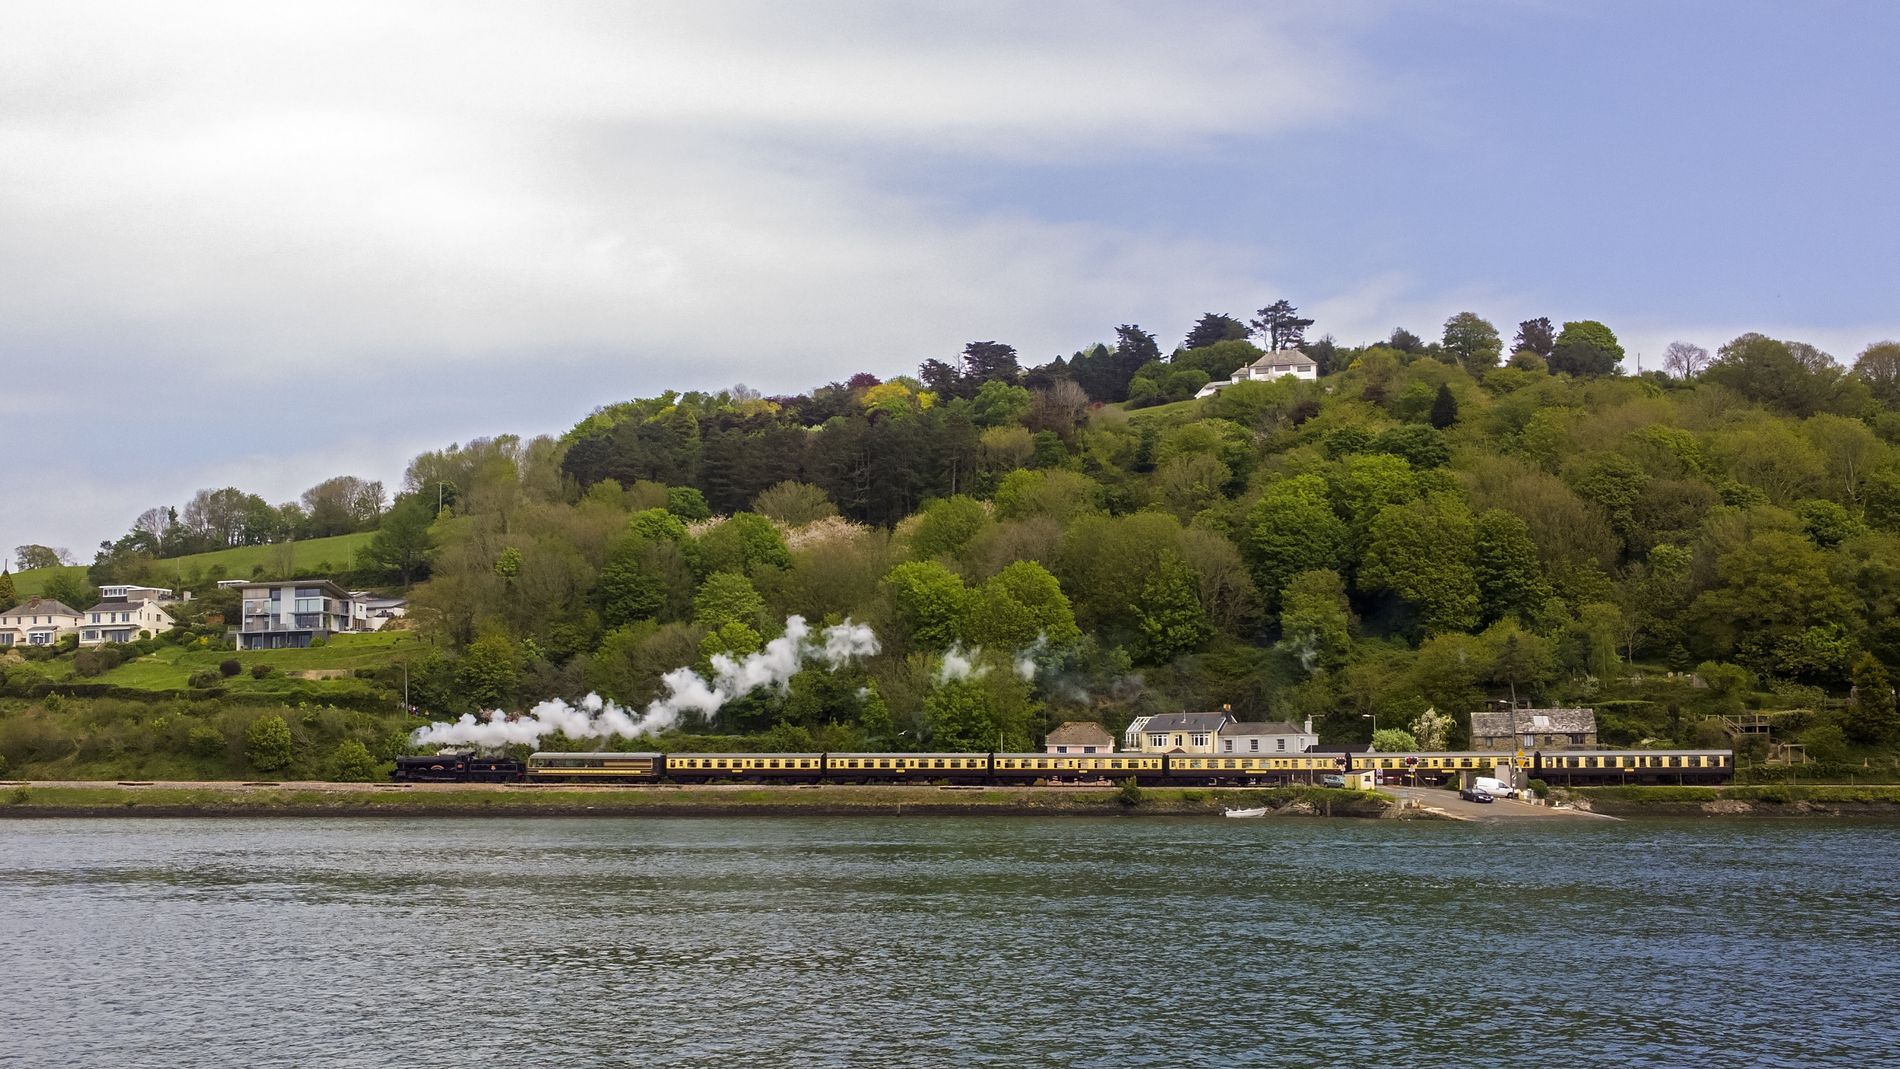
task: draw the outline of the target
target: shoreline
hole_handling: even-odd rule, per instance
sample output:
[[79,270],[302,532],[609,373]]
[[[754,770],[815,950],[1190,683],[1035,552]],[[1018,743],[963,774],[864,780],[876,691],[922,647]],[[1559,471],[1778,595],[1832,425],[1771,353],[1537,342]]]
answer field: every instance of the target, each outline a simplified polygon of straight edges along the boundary
[[1552,799],[1565,798],[1589,811],[1625,818],[1660,817],[1742,817],[1780,819],[1827,818],[1900,818],[1900,784],[1763,784],[1714,787],[1670,786],[1628,786],[1552,789]]
[[0,781],[0,819],[75,817],[519,817],[930,816],[1219,816],[1224,809],[1266,805],[1274,816],[1384,817],[1395,808],[1391,798],[1365,792],[1328,788],[1143,789],[1138,803],[1128,805],[1114,787],[976,788],[925,786],[769,786],[749,785],[616,787],[479,784],[189,783]]

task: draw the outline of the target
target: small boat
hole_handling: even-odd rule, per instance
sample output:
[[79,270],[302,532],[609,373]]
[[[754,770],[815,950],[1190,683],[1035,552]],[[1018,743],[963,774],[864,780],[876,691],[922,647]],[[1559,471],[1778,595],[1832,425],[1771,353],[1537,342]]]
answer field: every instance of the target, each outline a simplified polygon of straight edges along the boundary
[[1268,807],[1261,807],[1236,809],[1228,808],[1223,810],[1223,816],[1230,818],[1257,818],[1264,817],[1269,812]]

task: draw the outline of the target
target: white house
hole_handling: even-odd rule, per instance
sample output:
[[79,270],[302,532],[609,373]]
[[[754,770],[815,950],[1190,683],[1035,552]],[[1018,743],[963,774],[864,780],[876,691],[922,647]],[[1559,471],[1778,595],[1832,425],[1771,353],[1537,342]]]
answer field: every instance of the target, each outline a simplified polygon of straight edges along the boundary
[[242,599],[241,621],[236,636],[239,650],[306,648],[317,638],[327,639],[332,634],[367,630],[356,601],[336,583],[320,579],[249,582],[239,589]]
[[1302,726],[1288,722],[1231,723],[1220,729],[1218,752],[1224,754],[1247,755],[1278,755],[1299,754],[1318,745],[1318,739],[1309,717]]
[[1270,351],[1254,362],[1235,371],[1232,378],[1208,383],[1197,393],[1196,398],[1209,397],[1226,387],[1247,381],[1269,381],[1288,376],[1307,381],[1316,381],[1318,374],[1318,364],[1299,349]]
[[105,600],[85,611],[80,627],[79,644],[85,646],[127,642],[168,632],[175,627],[175,621],[155,598],[145,598]]
[[0,614],[0,648],[18,645],[51,646],[63,635],[77,632],[81,622],[81,613],[56,600],[32,597],[22,604]]

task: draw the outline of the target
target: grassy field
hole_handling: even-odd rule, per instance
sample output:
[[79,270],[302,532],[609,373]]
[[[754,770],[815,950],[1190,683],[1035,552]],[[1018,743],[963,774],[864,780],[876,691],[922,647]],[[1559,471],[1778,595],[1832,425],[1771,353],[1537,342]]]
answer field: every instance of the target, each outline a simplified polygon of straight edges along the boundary
[[656,815],[881,813],[888,814],[1067,813],[1092,814],[1217,815],[1224,806],[1265,805],[1313,814],[1377,816],[1389,801],[1363,792],[1307,788],[1256,790],[1146,790],[1139,805],[1124,805],[1116,790],[989,789],[949,790],[932,787],[839,787],[708,790],[533,787],[448,788],[402,787],[387,784],[234,786],[17,785],[0,788],[0,817],[55,813],[111,815],[247,814],[356,815]]
[[[413,631],[384,631],[371,633],[336,635],[320,648],[235,652],[167,647],[113,669],[96,678],[98,682],[139,689],[159,691],[185,690],[191,673],[216,668],[226,659],[236,659],[246,670],[225,683],[234,696],[264,696],[287,689],[286,673],[310,670],[373,670],[401,659],[405,653],[420,653],[421,644]],[[259,663],[274,667],[277,673],[263,679],[254,679],[248,670]]]
[[[251,578],[255,568],[262,567],[266,575],[278,577],[285,545],[258,545],[237,547],[158,561],[154,566],[175,585],[192,574],[205,575],[215,566],[222,566],[226,578]],[[372,531],[289,543],[292,558],[290,572],[294,575],[321,575],[347,570],[353,567],[357,551],[373,537]],[[71,572],[83,579],[85,570],[83,565],[60,569],[38,569],[13,573],[16,589],[22,598],[42,593],[48,581],[59,572]]]

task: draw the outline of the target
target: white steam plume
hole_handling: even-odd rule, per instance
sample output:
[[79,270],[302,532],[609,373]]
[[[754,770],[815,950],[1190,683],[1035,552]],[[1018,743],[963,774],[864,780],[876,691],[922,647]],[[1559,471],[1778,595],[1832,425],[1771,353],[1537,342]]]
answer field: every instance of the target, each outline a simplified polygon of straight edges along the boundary
[[591,693],[576,706],[557,699],[541,702],[523,716],[512,717],[500,710],[490,710],[481,718],[469,713],[451,722],[437,722],[416,730],[411,740],[418,745],[472,745],[489,748],[512,744],[537,745],[543,736],[560,733],[570,738],[640,737],[656,734],[677,725],[687,712],[709,717],[731,700],[767,686],[783,691],[807,661],[817,660],[834,671],[856,658],[876,654],[881,646],[871,627],[849,621],[825,629],[814,638],[806,621],[797,615],[787,618],[784,633],[757,652],[738,659],[725,653],[712,657],[710,679],[682,666],[661,676],[665,693],[636,714]]
[[1039,633],[1035,641],[1028,647],[1017,652],[1013,659],[1016,672],[1025,681],[1034,682],[1039,670],[1038,659],[1048,648],[1047,634]]
[[974,647],[966,651],[956,642],[944,654],[936,675],[936,681],[941,684],[970,679],[982,679],[988,672],[988,667],[977,662],[982,647]]

